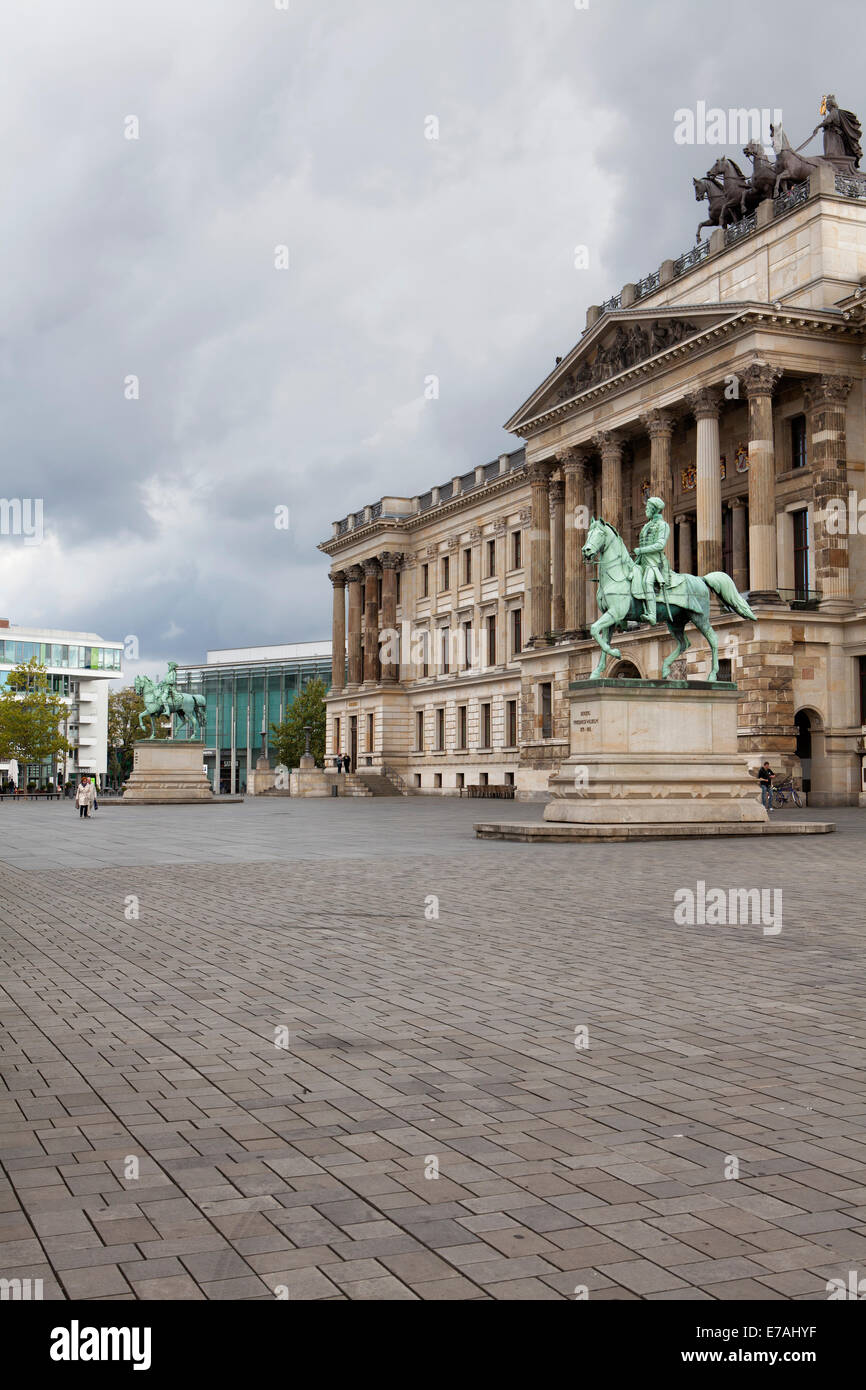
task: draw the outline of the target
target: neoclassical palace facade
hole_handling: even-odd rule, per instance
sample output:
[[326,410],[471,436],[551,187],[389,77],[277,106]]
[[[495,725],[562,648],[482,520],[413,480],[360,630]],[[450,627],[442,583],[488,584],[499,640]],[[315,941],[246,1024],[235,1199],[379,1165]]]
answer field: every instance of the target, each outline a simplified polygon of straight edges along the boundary
[[[866,372],[866,199],[861,185],[822,165],[808,183],[760,204],[754,214],[588,311],[582,338],[507,423],[524,447],[413,498],[389,496],[334,524],[333,536],[320,547],[330,558],[333,588],[333,686],[328,701],[328,753],[349,752],[359,770],[383,771],[417,793],[452,794],[476,784],[513,785],[518,798],[542,798],[568,749],[568,685],[590,674],[597,651],[587,632],[596,615],[594,575],[580,557],[589,517],[603,515],[634,547],[648,494],[665,499],[673,568],[703,574],[724,568],[749,599],[756,621],[716,615],[725,675],[739,684],[739,745],[754,765],[765,759],[802,777],[813,805],[856,804],[863,790],[861,749],[866,718]],[[662,623],[614,635],[622,659],[607,674],[655,677],[673,641]],[[698,679],[708,671],[708,645],[690,628],[693,643],[680,672]]]

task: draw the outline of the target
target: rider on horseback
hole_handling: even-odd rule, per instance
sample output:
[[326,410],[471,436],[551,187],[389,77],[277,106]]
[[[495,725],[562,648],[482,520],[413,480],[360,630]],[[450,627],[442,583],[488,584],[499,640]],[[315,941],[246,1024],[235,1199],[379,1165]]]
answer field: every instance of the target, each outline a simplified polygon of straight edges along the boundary
[[166,714],[175,714],[181,707],[177,699],[177,662],[169,661],[166,676],[156,685],[156,690],[164,702],[164,706]]
[[644,618],[650,624],[657,623],[656,583],[663,589],[670,583],[671,573],[665,549],[670,533],[670,527],[663,517],[664,501],[656,497],[648,497],[646,504],[647,521],[640,532],[639,543],[634,553],[635,568],[632,580],[632,595],[644,601]]

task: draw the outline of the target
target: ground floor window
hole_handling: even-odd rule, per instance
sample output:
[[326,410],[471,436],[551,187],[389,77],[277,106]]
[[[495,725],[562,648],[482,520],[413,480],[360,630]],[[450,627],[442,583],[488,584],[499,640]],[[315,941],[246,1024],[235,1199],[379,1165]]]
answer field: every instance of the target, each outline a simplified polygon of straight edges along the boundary
[[540,684],[540,709],[541,735],[542,739],[548,739],[552,737],[552,682],[545,682]]

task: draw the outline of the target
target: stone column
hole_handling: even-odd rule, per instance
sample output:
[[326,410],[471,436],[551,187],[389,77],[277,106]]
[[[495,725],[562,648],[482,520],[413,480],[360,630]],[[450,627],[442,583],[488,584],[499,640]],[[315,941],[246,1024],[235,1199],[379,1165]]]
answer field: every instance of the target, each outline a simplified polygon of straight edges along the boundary
[[362,652],[362,589],[363,571],[360,565],[354,565],[345,572],[348,585],[348,687],[357,689],[363,681]]
[[678,518],[677,524],[679,528],[679,548],[678,571],[682,573],[693,573],[694,554],[693,549],[692,522],[689,515]]
[[376,685],[379,680],[379,613],[378,588],[380,569],[378,558],[370,558],[363,563],[365,579],[364,649],[363,674],[365,685]]
[[808,455],[812,469],[815,510],[815,585],[821,595],[821,608],[844,613],[851,609],[849,571],[849,529],[857,526],[857,517],[849,515],[850,502],[847,464],[846,403],[853,384],[849,377],[823,375],[804,392],[808,419]]
[[563,480],[555,479],[550,482],[552,548],[552,611],[551,616],[552,630],[558,634],[562,633],[566,625],[565,618],[565,489]]
[[732,562],[733,572],[732,577],[737,588],[741,593],[748,590],[749,582],[748,550],[746,520],[746,506],[743,498],[734,498],[731,503],[732,515]]
[[564,481],[565,541],[564,618],[565,634],[572,638],[586,625],[586,576],[581,551],[587,535],[583,527],[585,519],[588,464],[586,451],[573,447],[560,456],[560,466]]
[[402,555],[386,552],[379,557],[382,569],[382,599],[381,622],[384,659],[381,664],[381,681],[386,684],[395,684],[399,678],[399,664],[397,660],[398,635],[397,630],[397,572],[402,560]]
[[721,488],[721,463],[719,430],[720,398],[713,388],[703,388],[686,398],[697,422],[697,571],[699,575],[721,570],[723,554]]
[[346,576],[342,571],[330,575],[333,588],[332,644],[332,693],[339,693],[344,689],[346,682],[346,607],[345,602]]
[[749,591],[753,601],[776,603],[780,602],[778,591],[775,507],[775,464],[772,393],[782,374],[781,369],[762,362],[754,362],[744,372],[742,378],[749,404]]
[[551,629],[551,554],[549,485],[553,464],[550,460],[536,460],[528,466],[531,489],[532,521],[530,536],[530,645],[546,645],[546,635]]
[[675,423],[674,417],[670,412],[658,409],[653,409],[641,418],[651,440],[651,468],[650,493],[664,501],[665,507],[664,517],[670,527],[670,533],[666,549],[667,558],[672,567],[674,556],[672,512],[673,494],[671,464],[671,444]]
[[601,489],[602,493],[601,512],[602,519],[612,525],[621,535],[623,530],[622,468],[623,438],[615,432],[603,431],[595,434],[595,442],[601,454],[602,466]]

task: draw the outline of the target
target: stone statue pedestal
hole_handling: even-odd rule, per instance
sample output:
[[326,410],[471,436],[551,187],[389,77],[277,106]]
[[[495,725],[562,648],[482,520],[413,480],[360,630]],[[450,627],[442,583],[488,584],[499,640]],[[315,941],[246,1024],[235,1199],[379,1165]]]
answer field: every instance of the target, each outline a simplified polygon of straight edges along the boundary
[[747,758],[737,751],[737,687],[730,683],[604,679],[574,683],[570,688],[570,755],[549,785],[553,800],[545,807],[544,820],[578,826],[643,826],[663,834],[662,827],[717,826],[721,833],[735,825],[762,830],[768,819],[754,778],[749,776]]
[[215,800],[204,767],[204,743],[163,740],[146,740],[134,744],[134,769],[125,786],[122,801],[128,804],[176,804],[210,802]]

